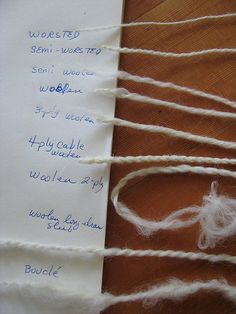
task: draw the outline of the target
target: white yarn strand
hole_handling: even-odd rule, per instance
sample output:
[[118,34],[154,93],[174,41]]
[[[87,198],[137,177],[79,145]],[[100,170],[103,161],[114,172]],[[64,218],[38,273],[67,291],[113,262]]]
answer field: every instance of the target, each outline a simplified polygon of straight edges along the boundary
[[134,163],[138,163],[149,162],[147,163],[156,162],[173,162],[194,163],[198,163],[202,164],[203,163],[221,165],[236,165],[236,159],[223,158],[203,157],[199,156],[199,157],[196,156],[166,155],[155,156],[151,155],[145,156],[110,156],[106,157],[102,156],[90,157],[81,157],[78,161],[83,164],[100,164],[104,163],[109,164],[119,164]]
[[114,96],[118,98],[145,103],[152,104],[152,105],[161,106],[189,113],[190,114],[191,114],[214,117],[219,118],[236,119],[236,113],[218,111],[211,109],[207,109],[197,108],[171,102],[153,98],[135,93],[131,93],[127,90],[123,88],[117,88],[113,89],[107,88],[103,88],[101,89],[97,89],[96,92],[104,94],[110,96]]
[[119,28],[125,27],[129,27],[158,26],[172,26],[186,24],[199,22],[203,21],[224,19],[225,18],[231,18],[236,17],[236,13],[226,13],[228,14],[216,15],[203,16],[199,17],[190,19],[177,21],[161,22],[137,22],[120,24],[112,25],[100,26],[84,28],[79,29],[79,31],[101,31]]
[[137,257],[141,258],[145,257],[160,258],[170,258],[185,259],[193,261],[200,260],[206,261],[212,263],[220,263],[225,262],[233,264],[236,264],[236,256],[232,256],[227,254],[208,254],[201,252],[187,252],[179,250],[155,250],[149,249],[145,250],[137,249],[136,250],[128,248],[103,248],[81,247],[60,246],[48,245],[36,243],[29,243],[20,241],[6,240],[0,240],[0,250],[9,250],[16,249],[25,250],[49,254],[63,254],[68,253],[82,257],[90,256],[113,257]]
[[125,80],[133,81],[138,83],[142,83],[149,84],[162,88],[168,88],[183,92],[185,92],[195,96],[206,98],[210,99],[228,106],[234,108],[236,108],[236,101],[232,101],[226,98],[216,95],[204,92],[196,89],[178,85],[171,82],[165,82],[157,80],[147,77],[142,77],[135,75],[133,75],[127,72],[121,71],[116,71],[118,72],[112,75],[120,79]]
[[68,309],[69,313],[90,314],[97,313],[104,310],[110,306],[120,303],[141,301],[150,306],[154,306],[158,302],[162,300],[173,300],[178,301],[183,300],[199,291],[206,291],[220,293],[227,299],[235,303],[236,301],[236,287],[228,285],[227,281],[212,280],[204,282],[200,281],[187,282],[175,279],[173,279],[165,283],[158,284],[146,290],[135,292],[130,294],[114,295],[108,293],[92,294],[86,294],[82,292],[73,292],[69,290],[65,291],[57,288],[35,284],[30,284],[11,282],[0,282],[0,296],[7,297],[17,296],[17,299],[28,298],[33,302],[39,298],[39,292],[42,306],[49,306],[54,307],[59,302],[58,310]]
[[[142,218],[124,204],[118,200],[120,190],[132,179],[145,176],[152,174],[195,174],[236,178],[236,172],[228,170],[208,167],[203,167],[184,165],[179,166],[159,167],[152,167],[135,171],[130,173],[121,179],[111,192],[111,200],[117,213],[124,219],[133,224],[141,234],[148,236],[161,230],[171,230],[188,227],[200,221],[201,226],[201,231],[198,243],[199,248],[203,249],[215,247],[217,243],[228,237],[236,234],[236,200],[228,198],[223,196],[217,195],[217,184],[213,181],[211,193],[208,196],[204,197],[202,206],[193,206],[181,209],[171,214],[162,220],[158,221],[153,221]],[[183,214],[194,214],[191,218],[184,220],[179,219]]]
[[179,138],[190,141],[196,142],[202,144],[206,144],[215,146],[226,149],[231,149],[235,150],[236,148],[236,143],[234,142],[219,140],[214,138],[192,134],[191,133],[173,129],[165,127],[154,125],[150,125],[142,124],[116,118],[107,118],[101,116],[97,118],[97,121],[101,123],[106,123],[116,125],[116,126],[127,127],[139,130],[156,133],[160,133],[169,136]]
[[189,58],[198,56],[219,55],[232,55],[236,53],[236,48],[216,48],[197,51],[187,52],[178,53],[172,52],[167,52],[155,50],[150,50],[137,48],[117,47],[116,47],[105,45],[100,46],[104,49],[115,52],[126,54],[139,54],[157,56],[167,58],[171,57],[172,58]]

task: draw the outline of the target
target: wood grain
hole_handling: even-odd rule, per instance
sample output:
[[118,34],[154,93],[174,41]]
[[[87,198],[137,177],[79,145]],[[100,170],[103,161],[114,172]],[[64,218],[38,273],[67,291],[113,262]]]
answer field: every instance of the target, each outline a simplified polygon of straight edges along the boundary
[[[136,74],[195,88],[236,100],[236,56],[211,56],[180,60],[138,55],[120,55],[120,69]],[[224,264],[214,264],[173,259],[139,258],[122,258],[105,259],[104,267],[103,290],[116,294],[129,293],[169,279],[174,277],[188,281],[218,278],[226,278],[229,283],[236,285],[236,275],[235,266]],[[122,190],[120,198],[143,217],[158,219],[177,209],[194,204],[201,204],[203,195],[209,192],[211,181],[216,178],[220,185],[220,192],[236,198],[236,187],[235,180],[194,175],[153,175],[132,182]],[[123,29],[122,46],[180,52],[220,47],[236,47],[236,18],[224,20],[203,22],[190,25],[133,28]],[[116,116],[125,119],[142,123],[161,125],[198,134],[210,136],[226,140],[236,141],[236,123],[231,120],[201,117],[142,103],[120,100],[116,107]],[[126,0],[125,11],[125,22],[138,21],[163,21],[178,20],[207,15],[236,12],[236,1],[228,0]],[[235,151],[225,150],[153,134],[149,134],[125,128],[115,128],[113,144],[113,154],[118,156],[139,155],[183,154],[187,155],[225,157],[235,157]],[[192,251],[199,251],[196,243],[199,231],[199,224],[185,230],[162,232],[150,238],[145,238],[138,234],[132,225],[119,217],[109,202],[108,211],[106,247],[124,247],[146,249],[170,249]],[[219,294],[209,293],[199,293],[180,302],[163,301],[152,308],[144,309],[140,303],[120,304],[109,308],[104,313],[108,314],[125,313],[157,313],[161,314],[180,313],[202,314],[217,313],[236,313],[236,307]],[[119,85],[131,91],[192,106],[204,108],[214,108],[218,110],[234,111],[218,103],[189,95],[142,84],[120,81]],[[133,170],[154,165],[113,165],[111,171],[110,191],[121,177]],[[213,254],[221,253],[236,254],[236,238],[231,238],[215,248],[206,251]],[[224,167],[235,171],[236,167]]]

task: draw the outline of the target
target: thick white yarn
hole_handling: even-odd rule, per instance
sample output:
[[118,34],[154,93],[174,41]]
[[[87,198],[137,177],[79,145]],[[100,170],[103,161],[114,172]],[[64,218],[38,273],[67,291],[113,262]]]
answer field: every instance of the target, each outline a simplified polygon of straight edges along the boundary
[[177,21],[165,22],[136,22],[124,24],[108,25],[103,26],[99,26],[84,28],[79,29],[79,31],[100,31],[107,30],[124,27],[137,27],[142,26],[140,27],[147,26],[173,26],[177,25],[188,24],[205,21],[212,20],[217,20],[221,19],[228,18],[236,17],[236,13],[226,13],[228,14],[217,15],[213,15],[205,16],[189,19]]
[[113,257],[118,257],[122,256],[127,257],[156,257],[161,258],[165,257],[170,258],[185,259],[193,261],[200,260],[207,261],[213,263],[225,262],[233,264],[236,264],[236,256],[232,256],[227,254],[208,254],[201,252],[187,252],[179,250],[151,250],[153,249],[142,250],[140,249],[136,250],[128,248],[98,248],[86,247],[64,246],[46,245],[38,243],[32,243],[20,241],[6,240],[0,240],[0,251],[8,250],[17,249],[43,253],[54,256],[58,254],[71,254],[84,258],[90,258],[90,256]]
[[109,164],[123,164],[128,163],[159,162],[173,162],[194,163],[224,165],[236,165],[236,159],[224,158],[207,157],[197,156],[192,156],[170,155],[161,155],[159,156],[148,155],[144,156],[111,156],[103,157],[105,156],[87,157],[81,157],[77,162],[84,164],[100,164],[104,163]]
[[152,85],[162,88],[168,88],[183,92],[196,96],[213,100],[217,102],[222,103],[230,107],[235,108],[236,108],[236,102],[220,96],[204,92],[196,89],[178,85],[171,82],[165,82],[157,80],[147,77],[142,77],[135,75],[133,75],[127,72],[122,71],[118,71],[115,73],[109,75],[113,76],[123,80],[127,80],[132,81],[139,83],[151,84]]
[[[123,80],[127,80],[139,83],[143,83],[148,84],[159,87],[165,89],[174,89],[174,90],[187,93],[191,95],[209,99],[219,103],[221,103],[232,108],[236,109],[236,101],[231,100],[221,96],[209,93],[193,88],[176,84],[172,82],[159,81],[149,77],[144,77],[136,75],[134,75],[124,71],[119,71],[103,73],[105,72],[97,70],[92,72],[99,77],[103,77],[108,78],[108,77],[117,78]],[[97,88],[96,92],[100,92],[105,89],[98,89]],[[109,92],[113,89],[106,89],[104,90]],[[91,69],[87,68],[85,69],[88,71],[92,71]]]
[[96,120],[101,123],[106,123],[118,126],[127,127],[144,131],[156,133],[159,133],[173,137],[179,138],[190,141],[196,142],[198,143],[211,145],[226,149],[231,149],[235,150],[236,148],[236,143],[234,142],[220,140],[213,138],[205,136],[196,135],[191,133],[160,126],[156,125],[150,125],[137,123],[130,121],[124,120],[117,118],[111,118],[103,117],[100,115],[99,117],[97,116]]
[[190,295],[202,290],[205,291],[220,293],[227,299],[235,303],[236,303],[236,287],[228,285],[227,281],[212,280],[204,282],[200,281],[186,282],[174,279],[163,284],[159,284],[148,289],[149,290],[135,292],[131,294],[113,295],[108,293],[92,294],[75,292],[68,290],[63,290],[54,288],[47,286],[28,284],[22,284],[14,282],[0,282],[0,298],[3,297],[5,299],[15,297],[20,301],[30,297],[31,303],[39,303],[44,313],[49,313],[50,308],[57,309],[61,313],[64,309],[64,313],[71,314],[77,313],[82,314],[93,314],[104,310],[110,306],[118,303],[142,301],[144,305],[153,306],[158,302],[165,299],[179,301],[185,299]]
[[197,51],[188,52],[176,53],[172,52],[168,52],[153,50],[142,49],[138,48],[116,47],[106,45],[102,45],[102,48],[108,50],[120,53],[127,54],[140,54],[156,56],[168,58],[168,57],[177,58],[189,58],[198,56],[217,55],[232,55],[236,53],[236,48],[216,48]]
[[[199,222],[201,226],[201,231],[198,243],[199,248],[204,249],[209,247],[213,248],[219,242],[228,237],[236,234],[236,200],[223,196],[217,195],[217,184],[213,181],[210,195],[204,197],[202,206],[193,206],[176,211],[160,221],[153,221],[142,218],[124,204],[118,200],[120,190],[132,179],[152,174],[185,174],[187,173],[214,176],[218,175],[227,177],[236,178],[236,172],[230,171],[229,170],[206,167],[194,167],[186,165],[179,165],[181,166],[169,167],[153,167],[139,170],[130,173],[121,179],[111,192],[111,200],[118,214],[128,221],[135,225],[139,232],[147,236],[160,230],[172,230],[187,227]],[[180,219],[183,214],[193,214],[190,218],[183,220]]]
[[153,98],[135,93],[130,93],[127,89],[121,88],[113,88],[115,89],[107,88],[101,88],[103,89],[98,89],[95,91],[109,96],[111,95],[117,97],[117,98],[126,99],[139,102],[146,103],[158,106],[162,106],[168,108],[189,113],[190,114],[199,115],[218,118],[236,119],[236,113],[217,111],[217,110],[197,108],[180,104],[173,102],[166,101],[159,99]]

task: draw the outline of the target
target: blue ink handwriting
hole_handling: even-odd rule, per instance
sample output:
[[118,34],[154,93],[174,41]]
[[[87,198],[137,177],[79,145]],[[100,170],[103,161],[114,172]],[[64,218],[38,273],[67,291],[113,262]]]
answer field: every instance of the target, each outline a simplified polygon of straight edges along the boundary
[[72,76],[80,76],[85,77],[90,76],[94,76],[95,74],[94,72],[88,71],[75,70],[69,69],[71,70],[67,69],[64,69],[62,73],[63,75]]
[[92,190],[94,190],[98,187],[97,193],[98,192],[103,188],[103,180],[102,175],[99,180],[95,180],[90,177],[91,176],[87,176],[81,181],[81,185],[82,184],[90,185],[89,184],[92,186]]
[[102,230],[104,228],[100,226],[92,221],[92,217],[91,216],[88,220],[82,223],[83,226],[88,227],[94,229]]
[[37,152],[41,151],[42,150],[49,154],[53,156],[57,156],[65,158],[78,158],[82,157],[76,152],[85,150],[85,146],[82,142],[81,139],[76,140],[72,138],[70,142],[68,143],[62,140],[56,141],[51,140],[51,138],[49,137],[37,140],[37,135],[33,135],[35,136],[30,137],[29,141],[30,145],[31,148],[35,148]]
[[54,72],[54,65],[51,65],[51,67],[45,67],[33,66],[31,72],[33,74],[53,74]]
[[51,174],[46,174],[39,171],[30,170],[29,174],[29,178],[33,178],[32,179],[41,181],[45,183],[54,182],[74,184],[77,184],[86,186],[91,189],[94,193],[98,193],[99,192],[103,189],[104,185],[103,177],[102,176],[98,179],[88,176],[85,177],[81,179],[77,179],[69,178],[70,177],[65,178],[59,175],[58,170],[56,170]]
[[29,31],[29,37],[31,38],[48,39],[66,39],[73,40],[79,37],[80,36],[80,32],[78,31],[64,30],[60,32],[51,31],[47,32],[37,31]]
[[[60,113],[59,109],[58,111],[55,104],[52,109],[47,109],[45,108],[41,105],[37,105],[35,108],[35,109],[34,113],[39,115],[42,119],[46,117],[54,119],[58,117]],[[84,122],[88,124],[95,124],[95,119],[85,114],[80,114],[70,113],[66,112],[68,113],[63,114],[63,116],[66,120],[80,122]]]
[[35,219],[39,220],[44,221],[47,223],[46,228],[47,230],[56,231],[62,231],[70,233],[78,230],[82,227],[84,228],[88,228],[100,231],[104,228],[104,227],[94,222],[92,216],[87,219],[83,220],[79,220],[79,219],[74,217],[72,214],[68,214],[65,218],[61,219],[56,216],[54,209],[52,209],[45,212],[30,210],[28,216]]
[[90,48],[80,47],[71,48],[71,47],[68,48],[62,47],[61,50],[55,50],[62,53],[63,54],[86,54],[99,55],[102,51],[102,49],[101,48],[91,47]]
[[35,54],[50,54],[54,52],[52,46],[53,45],[46,46],[48,47],[43,46],[33,45],[32,47],[31,45],[30,53]]
[[59,83],[59,84],[55,86],[45,85],[40,85],[39,91],[42,92],[58,93],[62,94],[71,93],[76,93],[74,94],[81,93],[79,94],[84,93],[80,90],[82,89],[74,89],[70,88],[70,87],[69,83]]
[[51,44],[47,45],[49,46],[36,45],[32,45],[30,48],[30,53],[35,54],[50,54],[54,53],[65,54],[84,54],[94,56],[98,56],[102,51],[102,49],[101,48],[93,47],[65,47],[55,48],[55,50]]
[[43,106],[36,106],[34,113],[36,114],[40,114],[41,118],[43,118],[47,116],[48,116],[53,119],[57,118],[59,113],[59,112],[60,111],[56,110],[56,106],[55,105],[52,109],[48,110],[44,109]]
[[89,122],[87,123],[93,124],[95,123],[93,118],[90,118],[90,117],[83,114],[84,115],[79,115],[71,113],[66,113],[65,118],[65,119],[73,121],[81,122],[85,121],[83,122]]
[[40,268],[42,267],[34,267],[31,265],[26,263],[24,271],[25,274],[36,275],[42,275],[51,277],[55,278],[59,278],[59,271],[62,267],[63,266],[56,267],[53,265],[50,267]]
[[30,210],[29,215],[30,217],[35,218],[39,218],[43,220],[46,219],[50,221],[59,221],[58,218],[57,218],[52,214],[54,214],[54,210],[52,209],[47,213],[42,213],[38,211],[36,211]]
[[54,171],[52,175],[44,174],[43,174],[39,171],[35,171],[31,170],[29,176],[31,178],[45,182],[45,183],[52,182],[66,183],[74,184],[78,183],[77,180],[74,180],[70,178],[63,178],[63,177],[58,175],[58,171],[56,170]]

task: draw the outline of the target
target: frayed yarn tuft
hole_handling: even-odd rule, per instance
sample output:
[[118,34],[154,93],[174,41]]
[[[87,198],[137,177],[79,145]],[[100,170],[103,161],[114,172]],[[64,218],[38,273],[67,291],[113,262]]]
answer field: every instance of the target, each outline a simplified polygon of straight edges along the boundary
[[216,244],[228,237],[236,234],[236,200],[225,196],[218,195],[217,190],[218,186],[218,182],[213,182],[211,188],[211,193],[207,196],[204,197],[204,201],[203,205],[200,210],[198,215],[201,227],[201,231],[198,243],[199,248],[203,249],[210,248],[215,248]]

